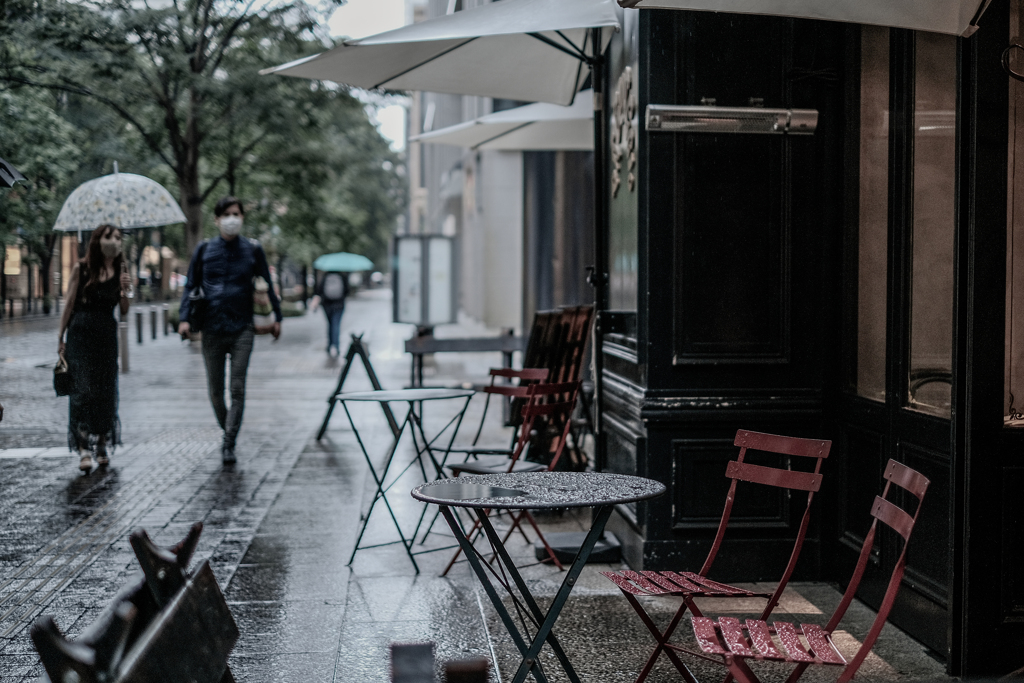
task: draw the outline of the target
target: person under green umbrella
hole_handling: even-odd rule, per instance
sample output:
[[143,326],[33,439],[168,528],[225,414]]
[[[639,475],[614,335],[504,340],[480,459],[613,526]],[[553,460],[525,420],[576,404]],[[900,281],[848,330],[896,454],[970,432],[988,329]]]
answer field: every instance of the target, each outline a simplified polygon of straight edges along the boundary
[[317,279],[311,304],[311,310],[315,311],[322,304],[328,324],[328,340],[327,353],[334,358],[340,354],[340,325],[345,306],[345,301],[349,292],[348,277],[350,273],[373,270],[373,262],[365,256],[344,252],[321,255],[313,262],[313,269],[323,272]]
[[348,274],[339,272],[325,272],[318,278],[314,291],[314,296],[311,301],[311,310],[315,311],[318,306],[322,306],[327,319],[328,327],[327,331],[328,339],[327,353],[332,357],[337,357],[340,353],[340,326],[345,307],[346,298],[349,292],[348,281]]

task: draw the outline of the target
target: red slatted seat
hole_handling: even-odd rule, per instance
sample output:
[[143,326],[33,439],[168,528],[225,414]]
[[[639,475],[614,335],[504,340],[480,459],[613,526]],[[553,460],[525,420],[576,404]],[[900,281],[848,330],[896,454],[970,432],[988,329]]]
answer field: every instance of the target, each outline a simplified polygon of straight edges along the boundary
[[[660,655],[664,652],[687,680],[691,677],[673,650],[670,640],[684,613],[688,610],[697,617],[702,616],[693,599],[702,597],[725,598],[766,598],[767,602],[760,619],[766,619],[775,607],[793,572],[806,535],[813,496],[820,486],[822,461],[829,455],[831,441],[790,437],[739,430],[733,443],[740,449],[736,460],[728,463],[725,476],[731,480],[723,512],[711,550],[699,572],[647,571],[601,572],[618,587],[657,641],[657,645],[635,680],[640,683],[646,678]],[[711,580],[708,576],[721,546],[731,515],[739,482],[787,489],[792,492],[806,492],[806,506],[788,563],[780,581],[771,593],[754,592]],[[657,627],[637,598],[648,596],[680,596],[683,601],[664,632]],[[747,450],[784,455],[782,467],[772,467],[745,462]],[[813,471],[796,471],[788,467],[789,457],[814,458]],[[730,626],[729,637],[741,638],[737,629]],[[704,634],[714,642],[710,632]],[[739,645],[742,639],[731,641]]]
[[[918,516],[929,481],[919,473],[891,459],[883,475],[886,482],[881,496],[876,497],[871,508],[872,523],[864,541],[853,576],[836,611],[826,625],[802,624],[799,629],[789,622],[774,622],[770,630],[764,620],[746,620],[744,629],[734,617],[721,617],[717,620],[704,617],[693,617],[693,629],[701,653],[690,652],[675,645],[666,645],[669,651],[686,653],[721,662],[738,683],[759,683],[760,679],[746,663],[747,659],[778,661],[796,665],[786,683],[795,683],[807,667],[819,665],[845,666],[836,682],[846,683],[852,679],[875,643],[886,621],[900,587],[905,567],[907,545]],[[904,538],[903,547],[896,563],[880,608],[872,625],[853,659],[848,662],[834,646],[831,637],[853,599],[861,581],[871,554],[878,522],[884,523]],[[909,500],[912,495],[918,502],[913,514],[886,499],[893,484],[911,495],[900,497]],[[786,651],[778,650],[777,641]]]

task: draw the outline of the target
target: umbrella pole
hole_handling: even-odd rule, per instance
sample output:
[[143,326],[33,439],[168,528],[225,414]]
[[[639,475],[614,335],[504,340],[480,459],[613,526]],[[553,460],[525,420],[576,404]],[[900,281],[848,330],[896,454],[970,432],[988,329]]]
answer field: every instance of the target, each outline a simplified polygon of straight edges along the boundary
[[601,28],[593,28],[591,32],[593,56],[590,62],[594,102],[594,231],[594,269],[589,278],[594,289],[595,299],[595,315],[593,347],[594,392],[595,462],[597,471],[603,471],[605,463],[605,439],[601,421],[603,390],[603,351],[602,312],[608,307],[608,286],[606,232],[606,165],[604,149],[605,135],[605,97],[604,74],[605,58],[601,49]]
[[[118,305],[119,320],[118,325],[120,354],[121,356],[121,373],[126,375],[129,371],[129,354],[128,331],[128,320],[131,314],[121,314],[120,309]],[[129,250],[122,248],[122,259],[130,261]],[[120,277],[120,273],[116,273],[116,277]],[[129,307],[131,302],[129,300]]]

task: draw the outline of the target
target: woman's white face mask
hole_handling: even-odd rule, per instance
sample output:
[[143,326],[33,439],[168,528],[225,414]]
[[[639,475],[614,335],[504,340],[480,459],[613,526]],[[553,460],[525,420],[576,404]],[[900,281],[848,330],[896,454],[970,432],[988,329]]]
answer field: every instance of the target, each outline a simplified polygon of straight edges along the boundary
[[235,236],[239,234],[242,228],[243,220],[240,216],[232,215],[226,215],[219,218],[218,221],[219,228],[222,233],[228,236]]
[[122,239],[118,236],[113,235],[100,238],[100,244],[101,250],[104,256],[111,259],[115,258],[122,252]]

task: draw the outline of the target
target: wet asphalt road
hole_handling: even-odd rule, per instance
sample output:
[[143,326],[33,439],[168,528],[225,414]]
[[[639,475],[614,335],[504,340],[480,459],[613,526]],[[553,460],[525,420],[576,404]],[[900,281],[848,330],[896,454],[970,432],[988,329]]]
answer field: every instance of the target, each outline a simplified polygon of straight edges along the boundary
[[[510,680],[519,656],[465,562],[444,579],[437,576],[449,557],[448,551],[420,556],[422,573],[416,575],[400,546],[363,550],[347,568],[360,518],[374,492],[365,463],[342,411],[337,410],[323,442],[313,439],[338,373],[338,362],[326,359],[323,316],[286,319],[280,342],[258,337],[250,368],[245,417],[238,444],[239,465],[227,470],[219,462],[220,436],[207,397],[200,353],[169,335],[137,345],[131,330],[131,372],[119,380],[124,441],[107,471],[80,476],[66,446],[67,400],[53,398],[50,374],[55,355],[56,325],[54,319],[0,324],[0,401],[6,409],[0,428],[0,682],[33,681],[42,672],[26,631],[35,615],[51,614],[63,631],[74,637],[89,624],[137,568],[126,537],[131,529],[145,527],[160,544],[176,543],[196,520],[206,525],[195,560],[209,559],[242,634],[229,662],[237,680],[268,683],[388,681],[388,647],[391,642],[433,641],[439,661],[481,655],[498,664],[491,680]],[[598,574],[616,564],[587,566],[555,629],[583,681],[632,681],[651,647],[650,637],[613,585]],[[412,327],[390,323],[391,305],[387,292],[363,292],[349,301],[342,332],[365,332],[375,366],[386,389],[406,385],[410,365],[401,348]],[[937,680],[943,669],[921,646],[889,626],[857,678],[864,681]],[[821,621],[840,597],[832,587],[804,583],[787,592],[775,615],[797,621]],[[482,381],[498,354],[450,354],[427,369],[436,381]],[[353,415],[373,457],[379,461],[391,436],[376,405],[354,406]],[[406,494],[419,480],[410,473],[388,495],[402,524],[413,526],[421,508]],[[556,591],[562,575],[550,566],[526,568],[523,574],[542,603]],[[873,614],[855,604],[850,627],[838,636],[852,651]],[[590,523],[584,514],[541,517],[545,531],[582,530]],[[396,538],[389,519],[378,508],[371,519],[366,538],[374,543]],[[531,563],[532,547],[515,539],[508,548],[518,562]],[[671,600],[648,601],[656,617],[665,620],[676,609]],[[679,680],[664,657],[648,681]],[[496,418],[488,423],[484,440],[503,442],[507,439]],[[761,606],[732,604],[707,609],[741,616]],[[371,388],[361,369],[354,370],[345,388],[352,390]],[[541,657],[552,682],[564,680],[548,650]],[[452,408],[428,408],[428,424],[443,424]],[[423,548],[441,548],[453,542],[449,534],[433,534]],[[477,335],[483,331],[468,324],[445,330],[450,336]],[[472,402],[466,425],[475,425],[482,404]],[[408,446],[399,449],[397,464],[410,462]],[[804,680],[832,680],[833,671]]]

